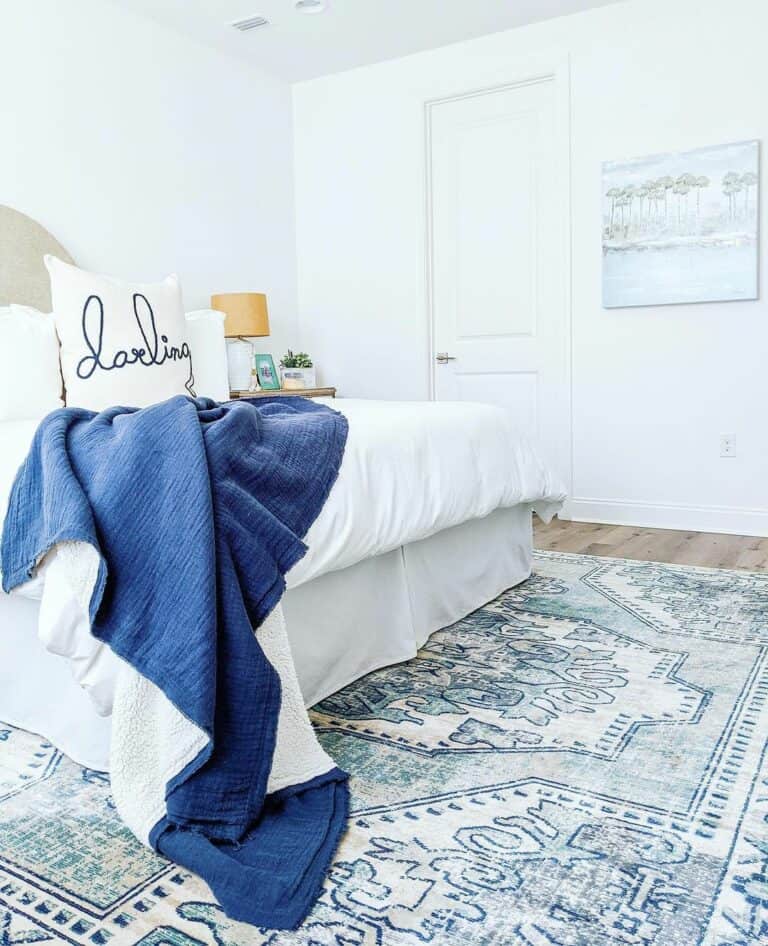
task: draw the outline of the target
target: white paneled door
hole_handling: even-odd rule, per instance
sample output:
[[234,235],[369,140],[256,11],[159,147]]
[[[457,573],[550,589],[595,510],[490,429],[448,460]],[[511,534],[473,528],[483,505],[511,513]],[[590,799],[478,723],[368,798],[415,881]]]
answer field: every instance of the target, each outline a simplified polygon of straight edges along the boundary
[[556,75],[511,86],[434,103],[428,107],[430,272],[433,386],[435,398],[497,403],[511,411],[520,427],[535,439],[566,482],[570,482],[570,412],[567,241],[568,224],[567,135],[562,128],[564,109]]

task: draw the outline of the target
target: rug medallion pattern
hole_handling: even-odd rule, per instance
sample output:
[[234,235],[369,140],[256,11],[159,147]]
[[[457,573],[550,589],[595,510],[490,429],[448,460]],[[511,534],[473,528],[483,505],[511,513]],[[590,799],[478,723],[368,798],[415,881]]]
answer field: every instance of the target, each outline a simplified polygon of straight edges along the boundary
[[79,768],[42,739],[0,723],[0,946],[32,943],[143,946],[481,946],[768,946],[768,576],[602,559],[557,553],[536,553],[534,577],[463,620],[433,635],[414,661],[377,672],[324,701],[312,713],[325,748],[352,774],[352,818],[318,903],[305,925],[293,934],[262,931],[227,920],[202,882],[142,848],[118,822],[105,775]]

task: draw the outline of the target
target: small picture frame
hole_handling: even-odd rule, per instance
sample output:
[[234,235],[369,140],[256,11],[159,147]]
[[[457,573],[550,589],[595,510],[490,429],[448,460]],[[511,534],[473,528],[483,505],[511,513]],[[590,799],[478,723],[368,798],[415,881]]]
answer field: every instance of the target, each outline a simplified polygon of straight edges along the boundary
[[279,375],[276,370],[272,356],[269,354],[254,354],[254,361],[259,383],[262,390],[280,390],[281,384]]

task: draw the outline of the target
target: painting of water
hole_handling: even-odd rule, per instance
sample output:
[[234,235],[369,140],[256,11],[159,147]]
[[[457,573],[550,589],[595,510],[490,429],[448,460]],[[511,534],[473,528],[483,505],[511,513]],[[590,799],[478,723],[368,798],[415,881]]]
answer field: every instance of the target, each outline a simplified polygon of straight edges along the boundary
[[602,189],[603,304],[606,308],[753,299],[758,297],[759,141],[747,141],[603,164]]

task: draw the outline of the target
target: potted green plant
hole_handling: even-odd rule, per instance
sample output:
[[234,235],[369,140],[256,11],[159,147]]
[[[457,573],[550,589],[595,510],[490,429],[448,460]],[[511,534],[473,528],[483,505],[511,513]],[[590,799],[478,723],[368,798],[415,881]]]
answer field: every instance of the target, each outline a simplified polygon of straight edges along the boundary
[[280,362],[282,385],[283,389],[292,390],[308,389],[316,387],[316,374],[312,359],[307,353],[303,352],[294,353],[289,349]]

